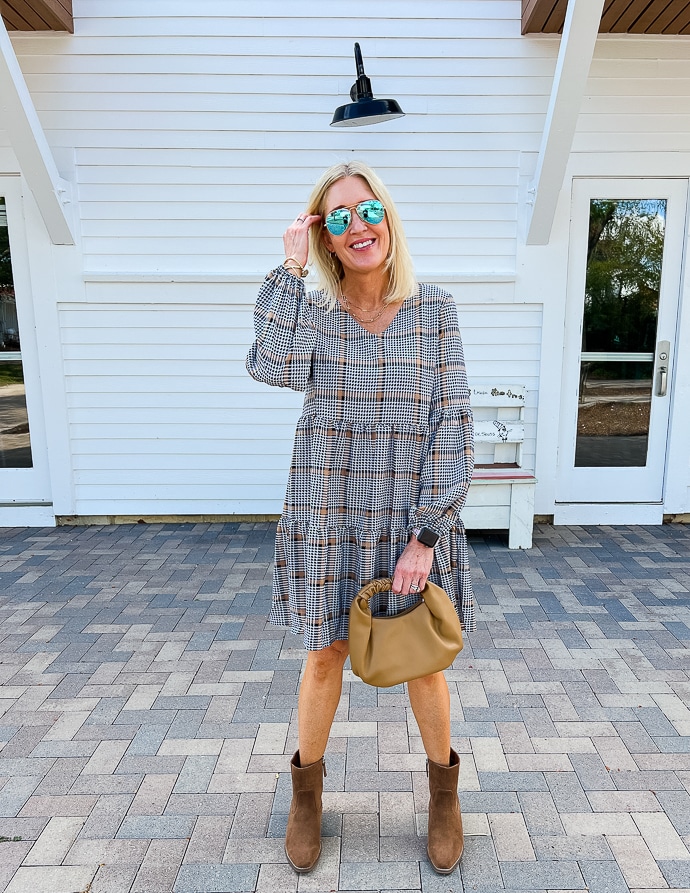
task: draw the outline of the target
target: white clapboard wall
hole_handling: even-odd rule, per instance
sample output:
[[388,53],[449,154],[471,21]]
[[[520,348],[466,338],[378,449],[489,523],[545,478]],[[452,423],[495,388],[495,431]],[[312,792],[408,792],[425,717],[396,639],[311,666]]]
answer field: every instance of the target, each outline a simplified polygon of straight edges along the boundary
[[[75,34],[12,34],[12,41],[42,124],[63,176],[76,183],[80,262],[79,287],[59,285],[57,341],[61,344],[68,408],[69,446],[75,515],[274,513],[280,511],[300,395],[255,384],[246,374],[243,360],[251,339],[251,309],[261,276],[282,258],[281,233],[301,209],[319,172],[335,161],[362,157],[381,172],[401,210],[419,275],[452,290],[458,302],[470,377],[478,382],[516,382],[527,387],[522,465],[535,470],[541,344],[563,337],[557,323],[544,330],[545,301],[563,302],[563,294],[524,293],[518,256],[525,206],[519,189],[538,152],[558,48],[558,38],[520,36],[521,0],[388,0],[375,5],[356,0],[344,7],[305,0],[240,3],[223,0],[74,0]],[[575,138],[575,152],[687,152],[690,148],[688,43],[678,39],[600,39]],[[354,76],[353,43],[359,40],[376,96],[397,97],[408,116],[376,127],[338,130],[328,127],[335,106],[346,102]],[[0,166],[11,153],[0,121]]]
[[[530,43],[520,36],[519,4],[508,0],[431,0],[422,4],[406,0],[373,5],[357,0],[344,9],[307,0],[258,0],[249,4],[216,0],[154,0],[74,0],[75,35],[45,34],[12,38],[47,137],[63,160],[74,150],[85,270],[98,271],[211,273],[262,270],[279,253],[282,230],[301,208],[318,173],[342,158],[363,157],[380,170],[400,207],[420,272],[514,272],[519,152],[536,149],[554,65],[554,41]],[[376,95],[397,97],[409,117],[372,128],[329,128],[335,106],[346,102],[355,76],[353,44],[359,40]]]
[[[61,324],[68,389],[70,430],[74,457],[77,509],[83,515],[144,513],[155,503],[160,514],[202,513],[275,514],[281,510],[295,427],[303,395],[254,382],[246,373],[244,361],[252,336],[252,307],[237,303],[232,306],[181,304],[165,310],[166,328],[160,328],[161,310],[156,306],[102,304],[94,310],[72,305],[61,310]],[[476,304],[459,307],[468,367],[477,377],[501,368],[507,377],[526,382],[535,396],[539,362],[540,309],[523,305],[498,305],[489,312]],[[533,467],[536,412],[533,405],[526,412],[526,446],[523,456],[524,467]]]

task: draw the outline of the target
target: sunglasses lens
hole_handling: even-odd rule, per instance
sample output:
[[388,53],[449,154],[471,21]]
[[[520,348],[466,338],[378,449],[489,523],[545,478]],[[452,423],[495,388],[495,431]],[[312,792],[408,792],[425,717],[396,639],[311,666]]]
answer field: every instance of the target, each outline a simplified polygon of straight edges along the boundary
[[[339,236],[346,232],[350,225],[352,220],[352,214],[350,209],[346,208],[338,208],[328,214],[325,221],[325,225],[327,229],[332,235]],[[360,203],[356,206],[356,212],[360,219],[367,224],[376,225],[381,223],[385,215],[385,209],[381,202],[377,200],[367,200]]]
[[377,200],[367,200],[359,204],[356,208],[357,214],[363,222],[374,225],[380,224],[385,216],[385,209],[381,202]]
[[351,220],[351,213],[349,209],[341,208],[333,211],[327,215],[325,222],[325,226],[332,235],[338,236],[343,234],[349,227]]

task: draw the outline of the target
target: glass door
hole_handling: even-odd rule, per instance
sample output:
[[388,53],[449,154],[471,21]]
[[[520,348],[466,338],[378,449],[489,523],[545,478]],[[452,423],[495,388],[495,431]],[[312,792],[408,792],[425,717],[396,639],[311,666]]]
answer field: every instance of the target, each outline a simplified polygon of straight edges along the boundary
[[39,369],[26,243],[21,212],[21,198],[18,178],[0,178],[0,524],[13,524],[12,507],[50,505],[50,487]]
[[662,501],[681,267],[687,185],[685,181],[640,181],[576,181],[574,186],[567,312],[563,402],[557,502],[654,503]]
[[21,348],[7,219],[5,199],[0,195],[0,469],[33,467]]

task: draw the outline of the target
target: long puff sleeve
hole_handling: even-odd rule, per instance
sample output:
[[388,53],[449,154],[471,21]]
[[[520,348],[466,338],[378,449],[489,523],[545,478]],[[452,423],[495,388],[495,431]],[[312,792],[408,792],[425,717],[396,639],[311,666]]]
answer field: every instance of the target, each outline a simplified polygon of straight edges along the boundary
[[437,375],[431,402],[429,424],[430,428],[428,449],[422,469],[419,502],[410,515],[410,528],[427,526],[443,537],[455,524],[465,503],[474,467],[474,430],[463,350],[455,303],[450,295],[446,296],[439,313],[439,346]]
[[249,373],[254,379],[273,386],[288,387],[297,391],[305,391],[312,373],[312,359],[316,337],[303,280],[293,276],[281,265],[268,274],[259,292],[254,313],[255,339],[247,356],[246,367]]

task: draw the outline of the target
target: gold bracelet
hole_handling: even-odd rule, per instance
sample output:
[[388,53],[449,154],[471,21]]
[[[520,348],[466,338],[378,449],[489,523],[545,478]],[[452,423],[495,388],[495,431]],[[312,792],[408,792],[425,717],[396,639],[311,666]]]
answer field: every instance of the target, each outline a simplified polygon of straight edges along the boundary
[[[283,266],[288,270],[299,270],[298,278],[306,278],[309,273],[308,269],[300,264],[299,263],[296,258],[289,257],[283,262]],[[290,260],[294,260],[296,262],[293,264],[289,264],[286,262]]]

